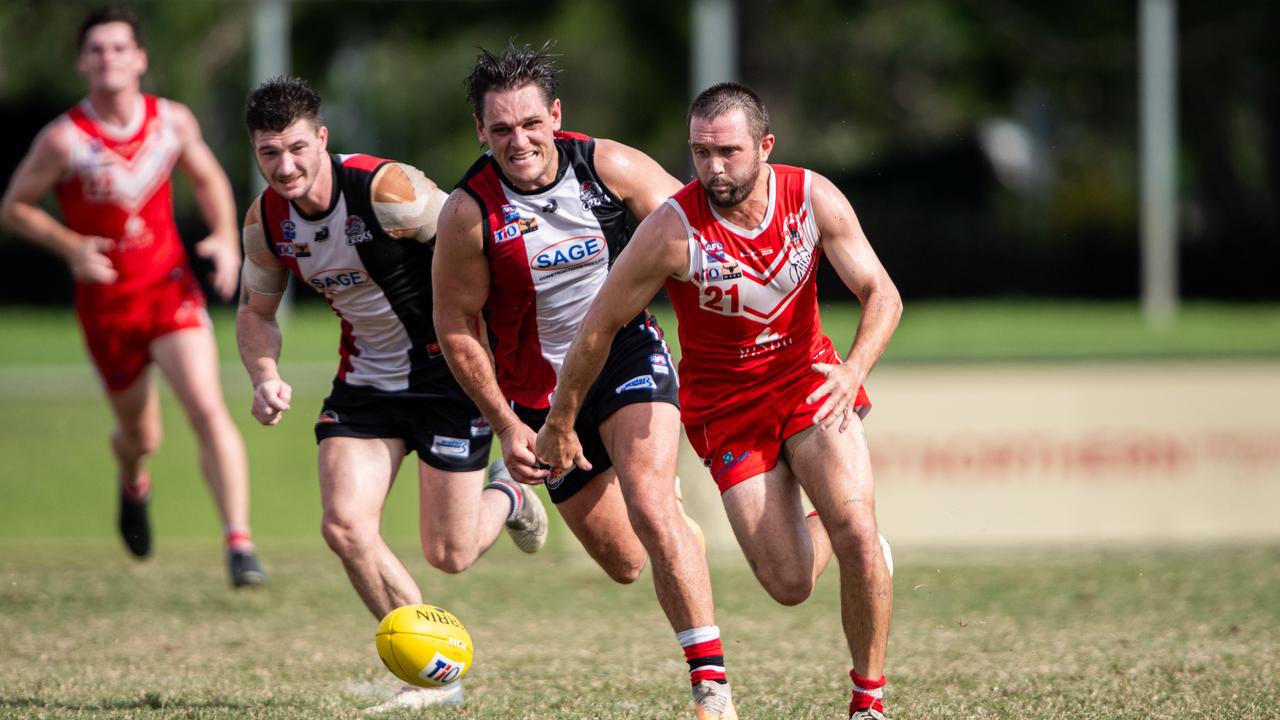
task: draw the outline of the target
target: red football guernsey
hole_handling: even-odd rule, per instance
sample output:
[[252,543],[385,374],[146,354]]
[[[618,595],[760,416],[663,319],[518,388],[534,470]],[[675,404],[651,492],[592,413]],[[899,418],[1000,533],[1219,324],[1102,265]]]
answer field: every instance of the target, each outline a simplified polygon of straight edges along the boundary
[[68,171],[56,188],[66,225],[79,234],[106,237],[116,242],[107,254],[119,276],[112,285],[78,284],[77,293],[99,296],[126,294],[169,277],[175,269],[185,267],[185,254],[173,217],[170,175],[182,149],[172,121],[168,101],[143,94],[139,110],[127,128],[118,128],[102,123],[86,99],[65,113],[58,122],[70,123],[71,152]]
[[813,376],[812,362],[840,362],[829,338],[822,332],[816,295],[816,265],[822,249],[810,199],[811,171],[782,165],[767,165],[769,196],[767,211],[759,228],[739,228],[721,217],[710,204],[703,188],[696,179],[667,201],[683,219],[688,237],[690,264],[687,275],[665,281],[678,319],[682,357],[679,366],[682,419],[686,425],[704,423],[731,408],[760,401],[774,390]]

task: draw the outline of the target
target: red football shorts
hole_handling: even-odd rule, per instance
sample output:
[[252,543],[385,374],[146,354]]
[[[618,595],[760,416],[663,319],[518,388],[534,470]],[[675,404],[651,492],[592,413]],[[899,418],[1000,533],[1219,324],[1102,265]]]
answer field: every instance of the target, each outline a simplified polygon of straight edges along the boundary
[[141,376],[151,361],[150,346],[155,339],[180,330],[209,326],[204,296],[188,268],[177,268],[173,274],[173,278],[157,284],[113,293],[113,286],[82,286],[77,294],[76,309],[90,355],[108,391],[114,393],[127,389]]
[[[777,465],[785,439],[813,426],[813,416],[825,401],[825,396],[814,403],[807,403],[806,398],[825,381],[826,377],[814,371],[807,381],[782,386],[751,404],[744,404],[704,424],[685,425],[686,434],[694,450],[708,468],[721,493],[743,481],[771,470]],[[855,411],[863,418],[870,411],[871,404],[864,388],[859,387],[855,402]]]

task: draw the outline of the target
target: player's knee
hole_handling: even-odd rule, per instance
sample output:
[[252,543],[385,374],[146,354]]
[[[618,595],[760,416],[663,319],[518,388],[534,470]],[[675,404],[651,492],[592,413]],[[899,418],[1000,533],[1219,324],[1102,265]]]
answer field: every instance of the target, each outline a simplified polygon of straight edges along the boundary
[[787,606],[799,605],[809,598],[812,593],[814,585],[811,573],[785,572],[781,572],[770,575],[759,573],[757,575],[768,594],[778,603]]
[[874,522],[857,522],[852,520],[834,524],[834,526],[827,528],[834,553],[841,564],[854,566],[869,567],[875,564],[881,553],[878,533]]
[[424,557],[429,565],[443,572],[451,574],[459,573],[469,568],[478,557],[473,548],[466,548],[456,544],[446,543],[423,543],[423,549]]
[[224,408],[216,402],[200,402],[187,409],[188,419],[196,435],[204,436],[220,429],[229,423],[229,419]]
[[612,580],[620,584],[627,585],[635,583],[639,579],[644,567],[644,561],[636,563],[615,563],[605,567],[606,572]]
[[643,551],[639,552],[621,552],[612,554],[607,558],[601,559],[600,564],[608,576],[617,583],[627,585],[636,582],[639,578],[644,568],[648,556]]
[[370,528],[345,516],[335,513],[326,513],[322,519],[321,527],[322,535],[330,548],[341,557],[347,557],[374,543],[377,537],[377,527]]
[[672,498],[634,498],[628,505],[628,518],[636,535],[644,546],[653,552],[674,541],[677,535],[673,530],[675,523],[682,520],[678,506]]
[[123,426],[117,427],[112,436],[112,443],[118,454],[134,458],[149,456],[158,450],[161,444],[162,432],[159,426],[149,427],[145,423],[132,426]]

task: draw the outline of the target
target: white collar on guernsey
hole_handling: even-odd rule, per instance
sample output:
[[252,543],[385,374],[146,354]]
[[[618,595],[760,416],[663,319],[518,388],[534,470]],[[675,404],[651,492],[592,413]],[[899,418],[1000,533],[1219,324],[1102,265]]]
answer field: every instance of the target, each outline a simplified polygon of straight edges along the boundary
[[140,92],[136,98],[130,120],[123,126],[109,123],[99,115],[87,97],[81,100],[80,105],[82,110],[101,130],[103,134],[117,140],[127,140],[137,133],[141,127],[146,114],[144,97]]
[[749,239],[754,239],[770,226],[774,213],[776,202],[775,174],[771,166],[766,163],[765,168],[769,171],[768,182],[768,202],[766,212],[759,226],[750,230],[742,228],[721,216],[716,210],[715,205],[708,200],[708,205],[712,214],[717,221],[736,234]]

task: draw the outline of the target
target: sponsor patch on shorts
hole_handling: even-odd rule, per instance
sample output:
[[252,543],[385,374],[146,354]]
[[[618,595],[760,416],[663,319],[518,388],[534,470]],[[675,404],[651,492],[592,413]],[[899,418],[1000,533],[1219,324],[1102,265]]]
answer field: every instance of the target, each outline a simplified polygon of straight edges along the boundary
[[483,417],[472,418],[470,422],[470,433],[471,437],[486,437],[492,434],[491,428],[487,420]]
[[330,409],[326,409],[321,412],[316,420],[316,424],[332,424],[340,422],[340,418],[337,412]]
[[431,449],[432,454],[442,457],[467,457],[470,453],[470,439],[454,438],[437,435],[433,437],[433,442]]
[[666,355],[661,353],[656,353],[649,356],[649,362],[655,374],[667,375],[670,371],[669,362]]
[[621,394],[628,391],[645,390],[657,390],[655,379],[650,375],[641,375],[633,378],[620,385],[615,388],[615,394]]
[[572,467],[568,470],[552,470],[548,477],[544,482],[548,490],[554,490],[563,484],[564,480],[572,470]]

